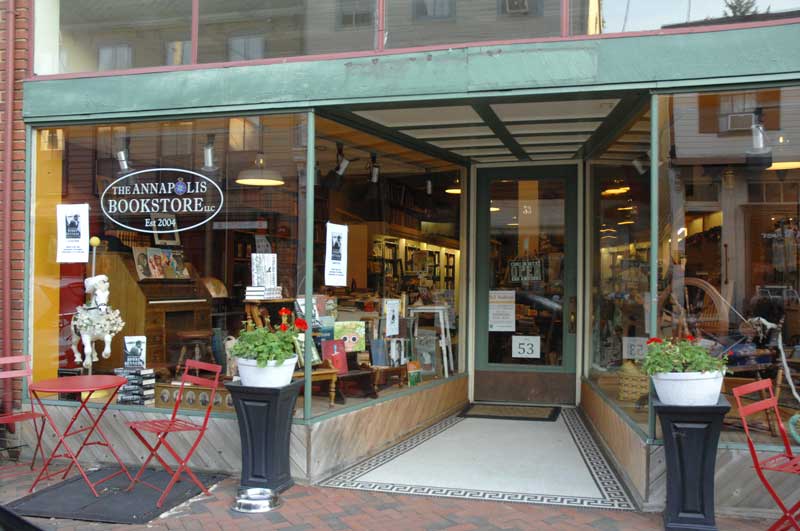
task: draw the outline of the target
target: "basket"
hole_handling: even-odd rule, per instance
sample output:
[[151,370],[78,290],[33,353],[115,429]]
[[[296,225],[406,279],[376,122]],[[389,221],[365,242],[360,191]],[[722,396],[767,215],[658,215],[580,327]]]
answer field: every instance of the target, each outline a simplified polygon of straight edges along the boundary
[[618,400],[625,401],[637,401],[641,396],[649,393],[649,376],[641,374],[631,374],[619,373],[619,381]]

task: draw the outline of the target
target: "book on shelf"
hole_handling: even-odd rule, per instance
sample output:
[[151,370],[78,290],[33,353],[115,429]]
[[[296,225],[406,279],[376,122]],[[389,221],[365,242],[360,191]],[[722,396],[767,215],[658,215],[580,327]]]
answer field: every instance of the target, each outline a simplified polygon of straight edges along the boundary
[[132,375],[139,376],[146,376],[155,375],[154,369],[150,368],[126,368],[114,368],[114,374],[120,376],[128,376]]

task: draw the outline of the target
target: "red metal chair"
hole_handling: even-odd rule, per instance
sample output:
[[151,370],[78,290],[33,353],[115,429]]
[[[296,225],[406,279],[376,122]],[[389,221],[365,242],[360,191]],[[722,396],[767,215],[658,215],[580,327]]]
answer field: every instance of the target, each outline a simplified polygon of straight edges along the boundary
[[[180,475],[185,472],[204,494],[211,495],[207,489],[190,469],[188,463],[201,441],[205,433],[213,404],[222,366],[189,359],[185,363],[185,370],[181,378],[181,384],[175,404],[170,419],[132,422],[127,424],[133,432],[151,453],[147,458],[127,489],[132,490],[136,483],[140,482],[163,493],[157,502],[157,507],[161,508],[168,494],[175,484],[180,479]],[[186,384],[190,384],[210,388],[210,394],[203,422],[199,424],[186,420],[178,419],[177,414],[183,399]],[[171,476],[171,480],[163,490],[156,486],[140,479],[143,473],[150,462],[154,457]],[[193,444],[184,457],[179,455],[166,439],[168,434],[179,432],[196,432],[197,436]],[[169,465],[157,452],[163,446],[178,463],[177,469],[173,471]],[[199,370],[213,373],[214,380],[189,374],[190,369]],[[156,442],[152,446],[142,434],[149,433],[156,435]]]
[[[777,403],[777,399],[774,395],[770,378],[735,387],[733,392],[737,405],[756,473],[784,515],[772,525],[769,530],[800,529],[798,510],[800,510],[800,500],[788,509],[767,479],[764,472],[769,471],[793,474],[800,474],[800,458],[793,454],[784,426],[780,419],[780,415]],[[771,409],[775,415],[784,446],[784,452],[763,460],[759,460],[747,421],[747,417]],[[742,398],[753,393],[763,393],[767,391],[770,397],[743,405]]]
[[[27,411],[9,412],[0,415],[0,425],[8,425],[26,421],[33,420],[34,424],[34,428],[37,438],[37,445],[33,453],[30,469],[34,470],[37,453],[41,455],[43,463],[45,459],[41,443],[42,436],[45,424],[45,418],[43,413],[35,411],[34,406],[34,401],[30,400],[31,406],[31,410]],[[13,385],[13,378],[24,378],[29,388],[30,384],[31,370],[28,364],[28,356],[24,355],[0,357],[0,365],[4,369],[0,371],[0,380],[5,380],[4,385]],[[4,479],[15,476],[16,474],[9,474],[17,465],[0,468],[0,478]],[[24,368],[6,370],[6,366],[12,366],[16,364],[22,364]],[[41,420],[41,425],[37,427],[36,422],[37,418]]]

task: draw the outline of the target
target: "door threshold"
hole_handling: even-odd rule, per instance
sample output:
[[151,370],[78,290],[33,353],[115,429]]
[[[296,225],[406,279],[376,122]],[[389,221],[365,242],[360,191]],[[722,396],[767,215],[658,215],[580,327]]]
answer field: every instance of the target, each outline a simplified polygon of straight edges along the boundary
[[527,406],[532,407],[553,407],[572,408],[576,408],[576,405],[533,402],[496,401],[474,400],[472,404],[486,405],[511,406],[519,406],[523,407]]

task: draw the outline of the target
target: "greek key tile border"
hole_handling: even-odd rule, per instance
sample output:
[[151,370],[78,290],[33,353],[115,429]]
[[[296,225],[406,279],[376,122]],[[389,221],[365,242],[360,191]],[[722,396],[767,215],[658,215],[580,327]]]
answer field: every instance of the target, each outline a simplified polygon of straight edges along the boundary
[[386,450],[320,483],[322,487],[339,488],[389,493],[520,503],[538,504],[634,511],[635,507],[623,486],[602,453],[576,410],[564,407],[561,412],[567,427],[602,496],[600,498],[511,492],[435,487],[420,485],[397,484],[360,481],[360,477],[407,452],[465,419],[461,417],[450,417],[422,431]]

